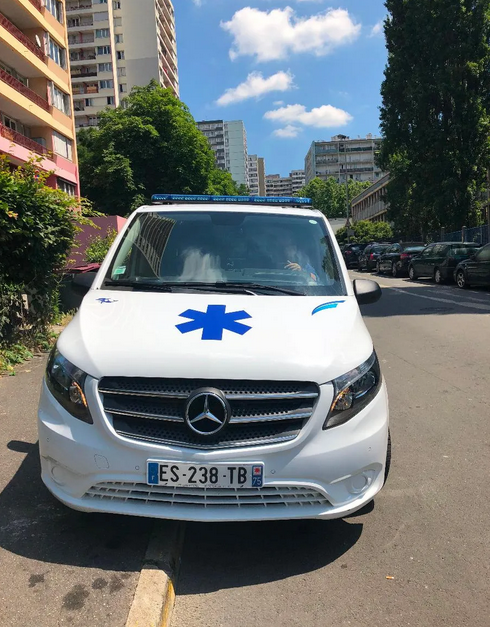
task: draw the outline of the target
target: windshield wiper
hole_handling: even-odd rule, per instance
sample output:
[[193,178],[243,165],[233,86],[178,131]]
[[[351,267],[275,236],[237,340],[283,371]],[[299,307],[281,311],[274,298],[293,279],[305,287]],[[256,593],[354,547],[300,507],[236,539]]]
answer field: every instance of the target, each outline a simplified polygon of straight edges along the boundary
[[299,292],[295,290],[273,286],[266,285],[257,283],[239,282],[217,282],[214,286],[219,287],[240,288],[252,290],[260,290],[267,291],[289,295],[304,296],[304,292]]
[[173,292],[171,284],[138,281],[124,280],[105,280],[102,287],[126,287],[131,288],[135,290],[148,291],[152,291]]

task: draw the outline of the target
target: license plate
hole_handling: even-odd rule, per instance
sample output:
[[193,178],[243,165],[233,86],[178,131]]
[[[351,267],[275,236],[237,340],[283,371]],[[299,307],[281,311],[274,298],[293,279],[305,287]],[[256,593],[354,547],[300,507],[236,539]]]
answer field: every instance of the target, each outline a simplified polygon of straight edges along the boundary
[[147,460],[147,484],[152,485],[183,487],[216,488],[260,488],[263,484],[264,467],[263,463],[249,464],[236,464],[220,463],[212,465],[202,464],[181,463]]

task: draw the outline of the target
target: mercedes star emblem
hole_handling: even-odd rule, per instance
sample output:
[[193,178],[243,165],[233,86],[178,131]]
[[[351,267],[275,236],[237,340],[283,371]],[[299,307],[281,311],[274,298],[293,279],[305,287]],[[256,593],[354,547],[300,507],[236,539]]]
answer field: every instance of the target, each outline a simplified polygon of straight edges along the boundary
[[231,410],[228,402],[225,396],[221,391],[211,388],[203,388],[195,391],[189,397],[186,404],[185,415],[185,421],[189,429],[200,436],[212,436],[217,434],[228,424],[231,414]]

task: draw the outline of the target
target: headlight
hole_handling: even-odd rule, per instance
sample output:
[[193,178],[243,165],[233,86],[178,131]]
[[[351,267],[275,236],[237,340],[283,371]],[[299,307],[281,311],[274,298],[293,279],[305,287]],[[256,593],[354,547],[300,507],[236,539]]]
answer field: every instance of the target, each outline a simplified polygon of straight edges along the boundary
[[65,359],[55,347],[52,352],[47,366],[46,375],[46,379],[47,385],[50,391],[60,404],[73,416],[89,424],[94,424],[89,411],[84,391],[85,382],[87,374]]
[[376,395],[380,387],[382,379],[378,360],[375,351],[365,363],[332,381],[334,388],[334,398],[327,418],[323,426],[323,430],[340,425],[348,421],[366,406]]

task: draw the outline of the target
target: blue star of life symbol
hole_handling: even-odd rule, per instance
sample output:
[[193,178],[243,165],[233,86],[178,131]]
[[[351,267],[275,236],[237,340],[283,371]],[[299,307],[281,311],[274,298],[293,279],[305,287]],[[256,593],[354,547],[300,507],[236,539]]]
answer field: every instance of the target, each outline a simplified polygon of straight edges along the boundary
[[249,331],[251,327],[236,321],[252,318],[245,310],[226,313],[226,305],[208,305],[206,312],[189,309],[182,313],[180,317],[187,318],[191,320],[175,326],[183,334],[202,329],[201,340],[222,340],[224,329],[237,334],[243,335]]
[[97,298],[99,299],[95,299],[102,304],[111,304],[119,301],[109,298]]

